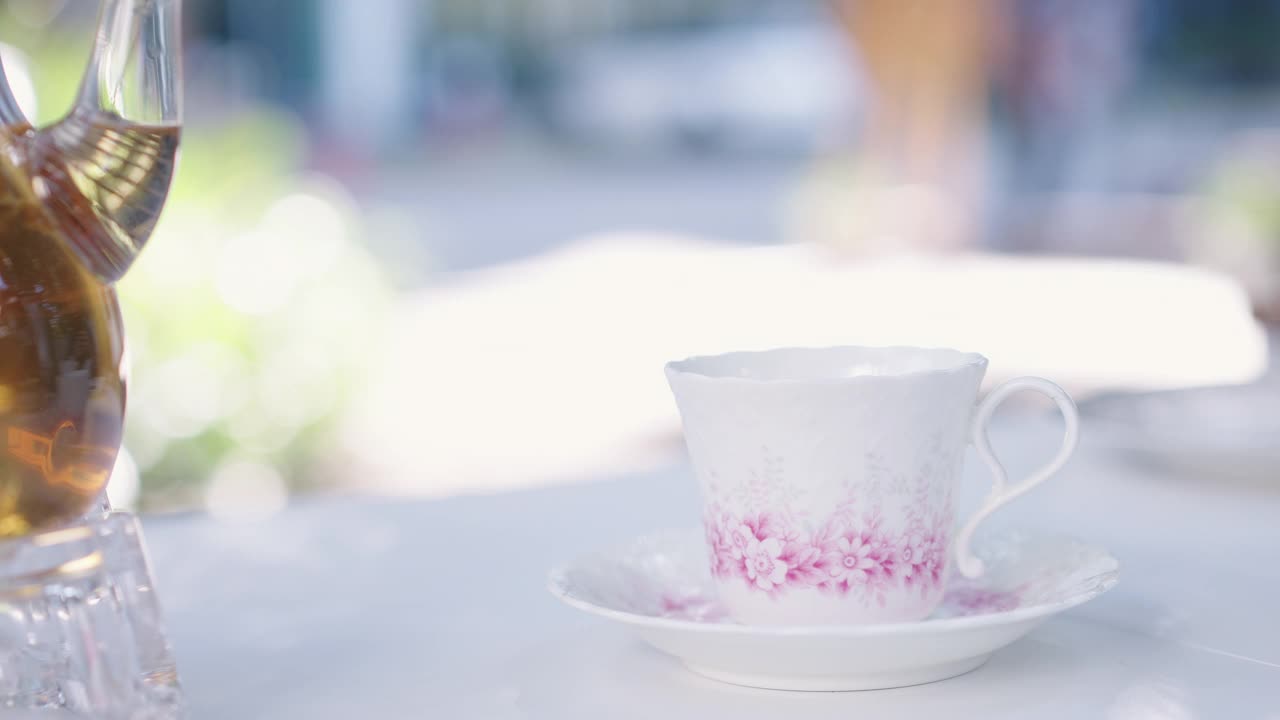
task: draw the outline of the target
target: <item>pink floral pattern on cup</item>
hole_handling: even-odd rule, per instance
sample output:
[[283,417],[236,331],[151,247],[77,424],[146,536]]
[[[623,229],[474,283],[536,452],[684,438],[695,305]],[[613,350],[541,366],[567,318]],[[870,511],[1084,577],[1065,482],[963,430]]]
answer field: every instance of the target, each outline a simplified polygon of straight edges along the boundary
[[856,597],[866,604],[886,605],[889,592],[899,588],[920,593],[922,597],[942,589],[949,535],[948,511],[926,519],[916,514],[909,525],[898,533],[885,529],[879,512],[874,509],[856,517],[843,506],[808,532],[801,523],[788,522],[782,513],[765,511],[740,517],[713,504],[703,519],[712,575],[721,581],[739,579],[750,589],[775,596],[785,592],[808,590]]

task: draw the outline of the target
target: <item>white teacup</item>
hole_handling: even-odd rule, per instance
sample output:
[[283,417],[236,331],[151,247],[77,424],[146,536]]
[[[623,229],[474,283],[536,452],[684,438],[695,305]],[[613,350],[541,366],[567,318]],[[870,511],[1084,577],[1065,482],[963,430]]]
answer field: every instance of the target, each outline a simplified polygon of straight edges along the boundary
[[[815,349],[794,348],[690,358],[667,364],[666,372],[680,411],[690,456],[701,485],[712,572],[723,603],[735,620],[748,624],[856,624],[922,620],[941,603],[952,548],[961,574],[976,578],[984,569],[969,547],[974,528],[991,512],[1049,477],[1065,463],[1078,441],[1076,405],[1060,387],[1042,378],[1022,377],[1001,384],[974,408],[988,361],[981,355],[946,349],[838,347]],[[1065,418],[1066,433],[1056,458],[1019,484],[1010,484],[988,441],[987,428],[992,412],[1008,395],[1023,389],[1038,390],[1054,400]],[[961,476],[965,447],[971,440],[994,474],[994,486],[980,509],[953,535],[956,518],[952,497]]]

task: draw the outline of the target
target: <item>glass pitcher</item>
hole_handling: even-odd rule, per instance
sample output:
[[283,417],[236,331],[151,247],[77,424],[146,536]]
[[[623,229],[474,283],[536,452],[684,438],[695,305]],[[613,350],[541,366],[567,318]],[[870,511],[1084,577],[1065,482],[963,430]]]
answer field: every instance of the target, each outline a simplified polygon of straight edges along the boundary
[[0,538],[23,535],[72,521],[100,502],[120,446],[125,397],[123,328],[113,283],[126,272],[149,237],[169,190],[179,138],[180,109],[179,0],[103,0],[93,52],[75,105],[62,120],[37,129],[22,115],[0,66]]

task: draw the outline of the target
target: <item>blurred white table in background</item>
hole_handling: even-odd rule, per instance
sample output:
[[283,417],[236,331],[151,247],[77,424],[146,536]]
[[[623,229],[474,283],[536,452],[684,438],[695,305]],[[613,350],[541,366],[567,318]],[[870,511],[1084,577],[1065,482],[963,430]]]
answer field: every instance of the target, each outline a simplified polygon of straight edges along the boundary
[[[150,517],[146,529],[193,719],[271,720],[583,718],[919,718],[1181,720],[1211,718],[1280,719],[1280,561],[1280,482],[1249,485],[1165,476],[1118,464],[1092,445],[1086,425],[1081,450],[1062,475],[1003,512],[996,523],[1067,532],[1108,546],[1122,561],[1120,586],[1098,600],[1056,617],[973,673],[933,685],[860,693],[791,693],[743,689],[700,678],[634,640],[622,628],[560,606],[543,588],[547,568],[585,551],[658,527],[693,526],[698,518],[696,489],[684,465],[651,474],[504,494],[429,501],[316,499],[257,524],[224,524],[202,516]],[[993,437],[1014,473],[1051,454],[1060,432],[1047,418],[1006,418]],[[975,503],[989,482],[972,457],[965,475],[965,502]]]
[[654,446],[678,437],[679,425],[661,369],[664,362],[693,354],[794,345],[906,345],[948,346],[980,351],[991,359],[989,382],[1021,374],[1041,374],[1077,393],[1098,389],[1155,389],[1248,381],[1263,371],[1267,344],[1241,288],[1224,276],[1184,265],[1134,261],[965,255],[841,262],[806,244],[749,248],[669,234],[605,234],[525,261],[454,276],[417,295],[390,325],[398,329],[351,415],[343,446],[359,466],[362,489],[426,496],[520,487],[569,477],[588,478],[632,468],[652,458]]

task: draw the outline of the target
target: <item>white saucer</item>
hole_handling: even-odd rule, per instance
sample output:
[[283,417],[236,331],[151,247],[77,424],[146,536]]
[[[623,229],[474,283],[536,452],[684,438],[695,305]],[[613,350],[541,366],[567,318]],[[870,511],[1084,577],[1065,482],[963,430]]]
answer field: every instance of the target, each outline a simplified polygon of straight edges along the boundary
[[1280,384],[1273,381],[1234,386],[1208,387],[1144,393],[1117,393],[1100,396],[1080,404],[1085,437],[1118,452],[1186,474],[1202,477],[1244,480],[1274,480],[1280,460],[1280,448],[1274,440],[1280,433]]
[[944,604],[934,616],[921,622],[858,626],[753,627],[734,624],[725,617],[714,596],[701,531],[666,531],[640,537],[625,546],[585,556],[550,574],[549,590],[569,605],[629,626],[642,640],[683,662],[693,672],[730,683],[761,688],[796,690],[861,690],[906,686],[945,679],[976,669],[995,651],[1017,640],[1050,616],[1090,600],[1111,588],[1118,578],[1118,562],[1106,550],[1067,538],[1018,533],[989,538],[979,546],[978,555],[986,561],[987,574],[975,582],[952,577]]

